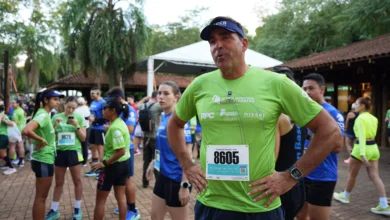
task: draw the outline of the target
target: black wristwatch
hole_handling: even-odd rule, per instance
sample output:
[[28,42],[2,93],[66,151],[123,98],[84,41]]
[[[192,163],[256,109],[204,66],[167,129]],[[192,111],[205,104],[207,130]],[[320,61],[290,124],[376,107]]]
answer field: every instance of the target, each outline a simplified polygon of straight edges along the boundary
[[181,182],[180,186],[182,187],[180,188],[190,188],[192,186],[191,183],[187,182]]
[[292,166],[288,169],[290,172],[291,177],[296,180],[299,181],[303,178],[303,174],[302,173],[298,168],[293,165],[294,166]]

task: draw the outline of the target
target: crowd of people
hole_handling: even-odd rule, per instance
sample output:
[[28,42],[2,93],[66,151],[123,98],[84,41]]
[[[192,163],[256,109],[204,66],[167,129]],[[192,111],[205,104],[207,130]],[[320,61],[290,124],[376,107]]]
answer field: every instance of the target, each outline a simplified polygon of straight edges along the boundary
[[[173,220],[189,219],[189,203],[192,190],[196,192],[195,218],[200,220],[213,219],[330,219],[332,199],[346,204],[350,202],[350,195],[356,183],[356,177],[362,165],[366,167],[369,177],[378,193],[378,205],[370,210],[375,214],[390,215],[390,210],[384,185],[379,175],[378,161],[380,157],[379,149],[375,141],[379,121],[371,113],[371,101],[369,97],[358,98],[344,120],[343,114],[325,100],[325,78],[316,72],[304,76],[301,88],[295,83],[293,71],[287,67],[275,67],[270,71],[255,68],[245,63],[245,52],[248,48],[248,41],[240,24],[231,18],[217,16],[201,31],[201,39],[208,41],[217,70],[198,76],[182,94],[178,85],[172,81],[162,82],[156,91],[136,103],[133,96],[125,97],[125,92],[117,86],[104,93],[97,87],[91,88],[89,107],[86,98],[70,96],[66,97],[57,91],[48,89],[36,94],[34,108],[31,114],[24,112],[22,100],[12,100],[13,111],[10,116],[4,114],[4,104],[0,102],[0,155],[5,162],[5,176],[18,172],[15,166],[24,167],[26,155],[30,155],[30,164],[36,178],[36,190],[33,208],[33,219],[58,219],[60,215],[59,205],[63,191],[65,172],[69,170],[73,181],[75,197],[73,219],[83,219],[81,205],[83,192],[82,173],[89,160],[91,169],[83,175],[97,179],[97,188],[94,219],[103,219],[108,195],[113,187],[118,207],[114,211],[120,219],[140,219],[140,213],[136,206],[136,188],[132,179],[134,175],[134,157],[143,153],[142,186],[148,188],[151,180],[155,179],[151,209],[152,219],[164,219],[167,212]],[[338,193],[334,192],[338,177],[338,154],[345,144],[350,157],[343,162],[348,163],[348,177],[345,191]],[[55,181],[52,202],[48,212],[45,206],[54,176]],[[390,143],[390,109],[385,120],[388,124],[388,134]]]

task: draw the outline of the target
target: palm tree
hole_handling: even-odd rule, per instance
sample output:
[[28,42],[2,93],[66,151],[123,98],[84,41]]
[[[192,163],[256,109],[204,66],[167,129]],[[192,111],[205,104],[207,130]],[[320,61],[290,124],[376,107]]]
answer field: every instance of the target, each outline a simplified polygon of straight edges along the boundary
[[100,76],[104,73],[108,73],[110,87],[121,84],[120,80],[124,74],[133,74],[135,71],[135,66],[138,56],[142,55],[145,50],[145,45],[147,38],[146,24],[142,9],[142,3],[144,2],[139,0],[133,4],[131,2],[129,7],[125,13],[122,8],[115,6],[120,0],[70,0],[63,6],[67,9],[62,18],[63,26],[62,31],[69,56],[79,61],[82,72],[86,75],[90,69],[95,70]]

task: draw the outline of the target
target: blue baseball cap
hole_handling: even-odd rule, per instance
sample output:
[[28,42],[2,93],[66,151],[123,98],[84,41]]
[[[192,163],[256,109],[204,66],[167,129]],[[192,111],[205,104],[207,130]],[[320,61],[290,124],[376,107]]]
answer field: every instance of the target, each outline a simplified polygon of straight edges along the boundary
[[215,20],[203,29],[200,35],[201,39],[208,41],[210,37],[211,32],[216,29],[218,28],[222,28],[234,33],[236,33],[242,37],[244,37],[244,33],[242,29],[238,24],[239,23],[226,19],[215,19]]
[[65,96],[59,92],[55,90],[46,90],[42,92],[40,96],[40,100],[43,100],[45,98],[55,97],[64,98]]

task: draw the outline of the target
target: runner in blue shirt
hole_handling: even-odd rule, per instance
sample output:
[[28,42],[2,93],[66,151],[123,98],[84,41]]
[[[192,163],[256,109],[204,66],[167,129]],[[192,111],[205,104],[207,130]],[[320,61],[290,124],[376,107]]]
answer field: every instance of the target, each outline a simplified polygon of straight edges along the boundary
[[[307,176],[305,177],[306,201],[304,206],[299,215],[299,219],[307,219],[307,217],[313,218],[328,219],[330,218],[330,210],[333,193],[336,185],[338,173],[337,172],[337,165],[338,155],[335,153],[330,153],[324,161],[314,170]],[[338,110],[324,100],[325,84],[325,80],[321,74],[313,73],[303,77],[303,89],[311,98],[322,106],[333,118],[339,126],[343,136],[344,134],[344,117]]]
[[174,111],[177,101],[180,96],[180,91],[178,86],[173,81],[166,81],[159,85],[158,96],[158,101],[163,111],[160,125],[157,131],[156,140],[156,145],[155,160],[152,160],[147,171],[147,178],[150,180],[153,176],[153,168],[160,172],[160,174],[157,178],[153,192],[154,194],[152,200],[152,219],[159,219],[164,217],[167,211],[173,220],[189,220],[189,205],[188,205],[190,193],[191,185],[183,173],[180,164],[172,150],[168,142],[167,131],[167,127],[168,121]]
[[[124,97],[124,93],[122,89],[116,86],[106,93],[111,98],[118,98],[121,103],[127,105],[128,111],[125,111],[120,114],[120,118],[124,121],[128,128],[130,136],[131,141],[129,146],[130,150],[129,169],[128,178],[126,181],[126,190],[127,208],[128,210],[126,220],[137,220],[141,217],[135,204],[136,202],[136,191],[135,184],[132,182],[131,177],[134,176],[134,147],[132,143],[133,134],[136,123],[136,114],[134,108],[125,101]],[[117,207],[114,211],[115,214],[119,214],[119,210]],[[125,114],[128,114],[127,118]]]
[[[103,118],[103,114],[104,106],[106,102],[101,96],[101,92],[99,88],[95,87],[91,89],[90,95],[93,101],[90,106],[90,111],[91,115],[90,115],[89,119],[92,124],[90,128],[90,132],[88,141],[90,145],[90,148],[92,152],[92,163],[98,162],[99,160],[102,161],[103,155],[104,137],[105,135],[104,124],[106,124],[106,120]],[[98,173],[92,170],[84,174],[89,177],[94,177],[98,175]]]

